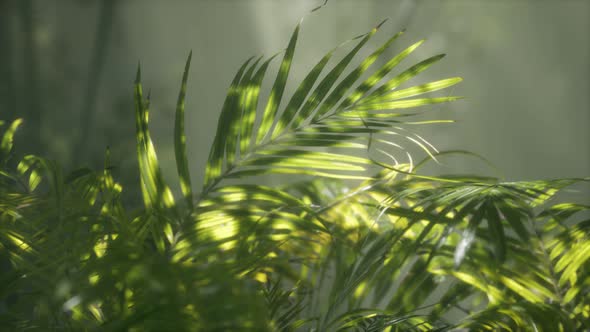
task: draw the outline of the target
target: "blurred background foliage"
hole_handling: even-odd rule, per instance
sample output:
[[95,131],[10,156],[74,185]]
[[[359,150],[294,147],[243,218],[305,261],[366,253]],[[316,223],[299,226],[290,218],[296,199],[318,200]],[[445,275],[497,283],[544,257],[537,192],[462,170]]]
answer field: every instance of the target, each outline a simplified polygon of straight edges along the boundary
[[[283,49],[295,24],[312,8],[320,4],[317,0],[288,1],[284,0],[164,1],[148,0],[0,0],[0,113],[6,121],[22,116],[26,122],[17,136],[16,153],[36,153],[59,161],[68,169],[84,165],[97,169],[102,166],[105,146],[110,146],[115,175],[124,184],[136,182],[135,169],[133,126],[132,84],[137,61],[144,65],[144,86],[153,93],[152,134],[157,142],[165,176],[170,177],[175,172],[171,135],[178,81],[189,49],[194,51],[187,103],[187,126],[189,166],[199,188],[208,149],[214,137],[215,124],[231,78],[243,60],[252,55],[271,55]],[[372,45],[404,28],[408,31],[388,52],[393,55],[417,40],[427,38],[426,43],[412,56],[416,61],[437,53],[449,53],[444,61],[419,77],[417,82],[439,79],[450,72],[466,80],[451,93],[468,97],[464,101],[436,106],[437,118],[458,119],[455,125],[428,126],[418,130],[441,150],[461,148],[483,155],[499,168],[509,180],[585,176],[590,168],[590,133],[587,129],[590,122],[590,39],[590,2],[581,0],[551,1],[522,0],[516,1],[456,0],[445,1],[391,0],[378,1],[331,0],[326,8],[307,19],[302,29],[302,43],[296,55],[288,94],[317,60],[334,45],[362,33],[385,17],[390,19]],[[481,162],[462,158],[446,164],[448,170],[479,173],[489,171]]]

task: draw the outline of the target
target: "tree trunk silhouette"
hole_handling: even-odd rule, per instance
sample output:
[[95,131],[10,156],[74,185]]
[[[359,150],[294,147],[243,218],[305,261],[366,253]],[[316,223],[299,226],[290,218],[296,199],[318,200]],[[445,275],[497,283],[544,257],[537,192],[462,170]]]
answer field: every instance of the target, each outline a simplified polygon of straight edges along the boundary
[[23,130],[26,140],[24,143],[26,153],[42,154],[44,149],[41,139],[41,122],[42,106],[41,97],[39,89],[39,65],[35,40],[35,23],[33,15],[33,0],[17,0],[22,30],[22,44],[23,42],[22,57],[23,61],[22,74],[23,79],[21,92],[18,96],[23,103],[22,114],[18,115],[24,118],[25,122]]
[[83,160],[87,157],[86,153],[89,149],[87,147],[95,119],[96,107],[96,102],[106,55],[111,33],[113,17],[116,0],[103,0],[101,3],[95,39],[94,48],[88,70],[88,81],[82,102],[80,121],[79,126],[79,138],[75,146],[73,158],[76,160]]
[[0,44],[4,50],[0,54],[0,108],[1,120],[10,121],[15,117],[16,109],[15,97],[16,85],[13,67],[14,67],[13,56],[13,29],[11,17],[14,12],[14,7],[12,1],[8,0],[0,0]]

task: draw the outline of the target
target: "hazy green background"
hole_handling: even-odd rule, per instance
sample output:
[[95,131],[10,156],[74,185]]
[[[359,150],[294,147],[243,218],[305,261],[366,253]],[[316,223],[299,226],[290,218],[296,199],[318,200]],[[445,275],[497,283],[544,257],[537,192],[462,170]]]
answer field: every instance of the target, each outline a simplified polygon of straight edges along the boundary
[[[234,74],[244,60],[253,55],[271,55],[284,48],[296,23],[310,10],[324,1],[314,0],[103,0],[0,0],[0,118],[25,117],[26,128],[17,139],[17,148],[61,160],[69,168],[82,165],[101,166],[105,147],[110,145],[119,176],[125,183],[137,180],[127,176],[135,166],[132,88],[137,62],[141,60],[145,89],[152,91],[151,123],[159,154],[168,175],[174,174],[172,142],[174,107],[185,58],[191,49],[194,53],[188,92],[187,122],[190,163],[195,185],[200,186],[204,166],[226,90]],[[305,18],[289,88],[293,88],[323,54],[342,42],[367,31],[383,19],[389,18],[375,39],[373,46],[405,27],[408,31],[391,50],[391,56],[423,37],[428,41],[402,65],[402,69],[436,53],[448,53],[446,58],[415,81],[419,82],[460,75],[466,80],[452,90],[453,94],[467,96],[466,100],[433,108],[431,118],[456,118],[457,124],[422,127],[418,131],[440,149],[465,149],[484,155],[501,169],[509,180],[581,176],[590,175],[590,1],[580,0],[502,0],[397,1],[330,0],[327,6]],[[454,167],[463,171],[488,172],[483,164],[469,160],[447,163],[445,172]]]

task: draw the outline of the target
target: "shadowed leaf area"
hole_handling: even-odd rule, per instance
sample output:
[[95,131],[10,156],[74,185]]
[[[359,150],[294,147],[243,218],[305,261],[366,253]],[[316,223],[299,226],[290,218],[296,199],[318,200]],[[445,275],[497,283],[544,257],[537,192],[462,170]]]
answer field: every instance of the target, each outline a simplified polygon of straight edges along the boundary
[[[590,207],[586,202],[564,201],[560,192],[586,186],[590,178],[510,182],[482,175],[427,175],[421,171],[422,164],[452,155],[469,156],[468,151],[439,151],[414,130],[420,126],[451,121],[425,118],[421,113],[436,114],[432,105],[458,100],[444,90],[462,81],[458,76],[412,86],[412,79],[441,60],[444,54],[406,64],[423,41],[408,44],[401,31],[379,46],[372,44],[382,24],[330,51],[314,65],[301,82],[293,82],[293,61],[303,26],[298,24],[284,51],[269,57],[263,56],[245,61],[230,84],[207,160],[202,189],[193,187],[188,163],[185,113],[206,111],[185,109],[192,51],[184,68],[175,116],[173,136],[178,182],[169,184],[164,179],[149,128],[150,99],[144,95],[139,66],[134,91],[137,152],[137,188],[123,188],[114,177],[108,149],[103,170],[79,169],[67,175],[58,162],[31,155],[16,161],[13,138],[22,121],[1,122],[0,161],[0,326],[7,331],[554,331],[583,331],[590,330]],[[123,191],[141,193],[143,206],[126,206],[121,199]],[[274,187],[262,184],[259,176],[276,173],[286,184]],[[386,50],[397,43],[404,50],[388,59]],[[276,76],[267,75],[268,68],[277,65]]]

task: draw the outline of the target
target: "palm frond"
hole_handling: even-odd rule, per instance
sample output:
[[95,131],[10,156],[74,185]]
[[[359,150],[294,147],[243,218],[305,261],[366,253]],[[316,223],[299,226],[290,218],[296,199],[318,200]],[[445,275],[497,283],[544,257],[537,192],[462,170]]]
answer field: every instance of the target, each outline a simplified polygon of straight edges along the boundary
[[[390,190],[396,193],[385,199],[387,215],[399,218],[394,223],[399,223],[408,218],[429,226],[436,222],[428,237],[423,236],[416,238],[431,259],[426,269],[430,273],[440,276],[451,276],[460,283],[450,290],[449,294],[458,294],[465,299],[476,294],[483,294],[489,306],[482,311],[475,310],[466,320],[468,328],[500,328],[513,329],[517,326],[547,325],[547,330],[577,328],[584,326],[580,317],[583,307],[567,305],[575,298],[575,303],[585,302],[587,294],[587,254],[588,238],[581,229],[587,223],[583,219],[574,223],[574,227],[564,225],[573,223],[566,220],[588,209],[583,205],[569,204],[558,204],[545,209],[537,215],[536,209],[547,205],[551,197],[565,187],[588,179],[571,179],[502,183],[465,183],[446,180],[439,183],[429,183],[432,179],[411,179],[406,183],[393,185]],[[403,295],[411,294],[411,288],[403,287]],[[543,323],[550,314],[552,318],[550,326]],[[439,314],[446,309],[439,306],[433,313]],[[401,298],[391,302],[399,305]],[[418,274],[425,277],[424,271]]]
[[156,153],[150,135],[148,127],[149,117],[149,100],[145,100],[143,96],[141,80],[141,71],[138,65],[135,83],[135,93],[134,97],[135,105],[136,129],[137,149],[140,173],[140,178],[145,207],[162,208],[172,208],[175,204],[174,198],[171,191],[164,181],[159,165]]
[[402,137],[407,141],[415,142],[427,151],[431,148],[400,128],[393,130],[389,121],[354,112],[369,104],[367,100],[378,102],[380,110],[412,107],[454,100],[454,97],[403,100],[394,105],[386,105],[385,101],[401,99],[442,89],[460,82],[461,78],[453,78],[390,93],[395,88],[442,58],[437,56],[412,67],[389,81],[379,84],[400,62],[419,46],[421,42],[413,45],[393,58],[362,82],[356,82],[402,33],[396,34],[344,76],[345,71],[360,50],[364,47],[377,31],[382,23],[360,38],[356,45],[324,76],[314,89],[315,83],[333,55],[334,50],[327,53],[315,66],[301,83],[285,107],[280,110],[281,101],[291,66],[300,29],[299,24],[293,33],[263,112],[257,117],[257,103],[263,77],[268,65],[268,60],[253,74],[260,58],[250,65],[250,59],[242,66],[231,85],[218,124],[217,134],[209,156],[205,180],[205,195],[226,178],[239,178],[267,173],[296,174],[349,179],[368,179],[367,170],[375,165],[369,158],[356,156],[348,151],[327,154],[320,149],[327,147],[337,147],[345,149],[368,149],[371,143],[391,143],[389,137],[383,139],[370,137],[379,134]]

